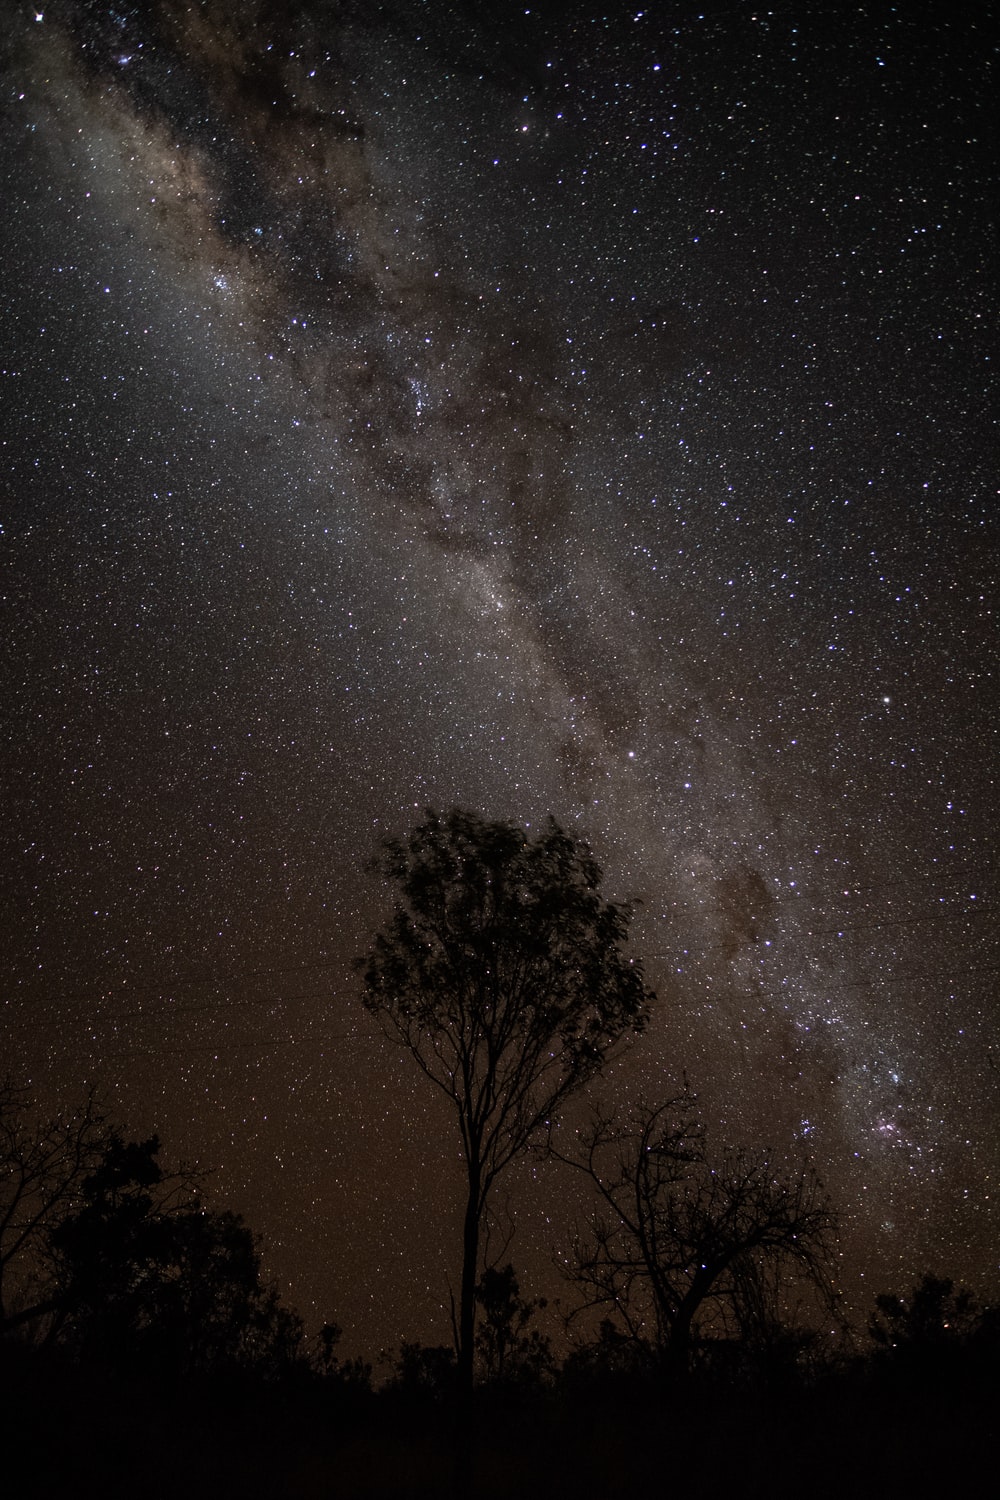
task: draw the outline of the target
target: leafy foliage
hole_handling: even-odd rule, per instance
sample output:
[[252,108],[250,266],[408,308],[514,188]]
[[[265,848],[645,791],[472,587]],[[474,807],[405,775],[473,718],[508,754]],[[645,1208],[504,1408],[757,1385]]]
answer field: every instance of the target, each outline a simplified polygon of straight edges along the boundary
[[528,1327],[536,1313],[546,1307],[546,1298],[523,1300],[513,1265],[509,1263],[503,1267],[486,1267],[477,1285],[476,1296],[481,1315],[476,1344],[482,1370],[487,1382],[536,1387],[552,1374],[554,1363],[549,1339],[538,1330]]
[[533,841],[522,828],[456,810],[443,819],[432,811],[405,843],[388,841],[378,867],[400,890],[401,904],[363,963],[368,1008],[383,1015],[434,1083],[459,1105],[467,1158],[481,1153],[487,1177],[497,1175],[559,1103],[597,1070],[623,1033],[643,1027],[648,997],[639,967],[622,956],[630,908],[601,899],[600,871],[587,848],[551,821]]
[[85,1360],[122,1368],[139,1366],[176,1376],[241,1369],[273,1374],[295,1358],[301,1336],[300,1320],[280,1305],[276,1291],[261,1282],[259,1256],[252,1233],[238,1214],[208,1211],[201,1207],[194,1182],[187,1173],[166,1174],[158,1161],[160,1146],[155,1136],[143,1142],[126,1142],[112,1133],[100,1162],[82,1184],[80,1207],[52,1229],[49,1240],[56,1309],[55,1336]]
[[881,1293],[876,1299],[876,1312],[870,1320],[870,1333],[880,1348],[933,1348],[968,1338],[975,1326],[979,1311],[975,1298],[967,1288],[956,1290],[953,1281],[927,1273],[907,1297]]
[[869,1331],[875,1345],[875,1365],[879,1372],[922,1384],[941,1385],[988,1375],[995,1381],[1000,1373],[1000,1305],[983,1305],[969,1288],[956,1287],[954,1281],[927,1273],[907,1295],[881,1294],[876,1298],[876,1309],[869,1322]]
[[394,1363],[390,1389],[399,1395],[420,1401],[442,1401],[453,1393],[456,1386],[456,1361],[454,1349],[444,1345],[427,1346],[416,1342],[404,1342]]
[[343,1331],[336,1323],[327,1322],[319,1330],[311,1357],[311,1368],[328,1384],[338,1385],[355,1395],[370,1394],[372,1386],[372,1364],[359,1356],[342,1359],[337,1352]]

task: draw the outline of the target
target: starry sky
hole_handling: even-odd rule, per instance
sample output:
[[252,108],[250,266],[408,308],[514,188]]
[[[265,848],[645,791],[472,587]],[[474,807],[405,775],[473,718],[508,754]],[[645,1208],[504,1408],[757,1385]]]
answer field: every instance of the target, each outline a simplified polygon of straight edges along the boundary
[[[389,898],[365,865],[381,838],[455,803],[536,826],[549,812],[592,843],[610,895],[639,900],[632,945],[659,997],[647,1033],[601,1084],[605,1100],[663,1099],[686,1073],[717,1145],[744,1142],[820,1172],[843,1215],[843,1285],[857,1302],[931,1268],[995,1290],[1000,1245],[995,590],[997,562],[995,114],[997,40],[957,6],[540,4],[337,0],[8,2],[0,132],[0,473],[2,477],[2,1062],[49,1104],[93,1084],[134,1131],[160,1130],[170,1153],[215,1166],[210,1190],[264,1234],[268,1266],[306,1318],[344,1323],[350,1350],[445,1338],[459,1210],[458,1141],[444,1108],[363,1011],[353,968]],[[507,1180],[525,1291],[553,1293],[552,1259],[579,1209],[564,1169],[527,1162]]]

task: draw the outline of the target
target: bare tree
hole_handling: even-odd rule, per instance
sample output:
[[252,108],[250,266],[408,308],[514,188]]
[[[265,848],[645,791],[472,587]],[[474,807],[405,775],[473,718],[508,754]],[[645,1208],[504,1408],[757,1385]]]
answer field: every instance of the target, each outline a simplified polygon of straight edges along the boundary
[[50,1231],[80,1204],[82,1184],[99,1161],[109,1138],[108,1125],[91,1093],[78,1110],[47,1119],[35,1117],[27,1092],[8,1080],[0,1086],[0,1330],[24,1324],[52,1310],[46,1278],[45,1254]]
[[583,1294],[580,1309],[611,1310],[632,1339],[648,1347],[668,1371],[679,1374],[689,1367],[695,1336],[743,1337],[778,1319],[786,1282],[799,1281],[831,1300],[835,1219],[828,1200],[812,1174],[789,1178],[777,1175],[766,1160],[735,1153],[714,1167],[706,1155],[703,1129],[691,1115],[692,1101],[686,1096],[653,1108],[639,1108],[625,1124],[599,1114],[582,1138],[580,1154],[557,1156],[586,1173],[598,1191],[602,1205],[588,1234],[578,1240],[567,1273]]
[[527,1147],[566,1100],[594,1076],[626,1033],[641,1030],[650,998],[639,967],[623,954],[631,912],[629,906],[606,901],[599,893],[601,873],[587,846],[550,821],[535,837],[510,822],[487,822],[474,814],[456,809],[443,818],[432,811],[404,842],[387,841],[376,867],[399,892],[395,913],[361,964],[366,987],[365,1002],[455,1108],[467,1173],[460,1300],[456,1334],[459,1378],[463,1389],[472,1384],[481,1232],[491,1191],[500,1173]]

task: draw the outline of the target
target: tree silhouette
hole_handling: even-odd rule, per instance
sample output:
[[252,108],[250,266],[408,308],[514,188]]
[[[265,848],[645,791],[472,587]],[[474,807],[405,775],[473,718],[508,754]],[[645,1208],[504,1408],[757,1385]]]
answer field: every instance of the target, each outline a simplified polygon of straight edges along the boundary
[[650,998],[639,967],[623,955],[631,908],[601,898],[601,873],[587,846],[550,821],[535,837],[510,822],[487,822],[471,812],[455,810],[443,818],[431,810],[405,841],[387,841],[375,866],[398,890],[395,913],[359,966],[364,974],[366,1007],[381,1016],[389,1034],[405,1046],[431,1082],[451,1101],[457,1115],[467,1174],[460,1298],[456,1332],[459,1381],[466,1390],[472,1386],[480,1238],[492,1186],[500,1174],[532,1141],[561,1105],[598,1071],[623,1035],[642,1028]]
[[312,1369],[328,1384],[337,1384],[345,1391],[358,1395],[371,1392],[372,1365],[359,1355],[343,1360],[337,1352],[343,1332],[339,1325],[328,1321],[321,1327],[315,1341],[310,1361]]
[[831,1261],[836,1222],[828,1201],[812,1175],[789,1179],[777,1176],[767,1162],[736,1154],[713,1167],[706,1155],[702,1127],[690,1117],[691,1101],[684,1096],[654,1108],[639,1108],[626,1124],[598,1115],[582,1139],[582,1154],[558,1156],[588,1174],[604,1203],[588,1235],[578,1241],[568,1274],[584,1295],[580,1309],[611,1309],[634,1342],[648,1347],[665,1370],[676,1375],[688,1370],[696,1333],[741,1340],[771,1335],[779,1322],[785,1276],[808,1284],[830,1303],[832,1298]]
[[206,1211],[199,1201],[196,1182],[188,1172],[166,1173],[158,1162],[159,1142],[155,1136],[143,1142],[126,1142],[113,1134],[99,1164],[82,1184],[80,1208],[54,1227],[49,1237],[56,1303],[56,1336],[83,1359],[122,1368],[141,1368],[172,1377],[239,1369],[274,1374],[295,1358],[303,1330],[296,1316],[280,1306],[277,1291],[261,1282],[259,1254],[251,1231],[238,1214]]
[[983,1305],[971,1290],[929,1273],[904,1296],[883,1293],[876,1297],[876,1310],[869,1320],[869,1331],[876,1347],[875,1368],[884,1374],[907,1381],[944,1385],[986,1374],[995,1379],[1000,1351],[1000,1306]]
[[397,1393],[418,1401],[441,1402],[454,1392],[456,1379],[455,1350],[447,1345],[426,1346],[419,1343],[404,1341],[394,1362],[390,1388]]
[[528,1326],[537,1311],[546,1307],[546,1298],[526,1300],[521,1297],[519,1284],[513,1265],[509,1263],[502,1267],[486,1267],[476,1288],[476,1299],[481,1315],[476,1341],[481,1367],[488,1382],[536,1386],[552,1371],[554,1363],[549,1339],[539,1331]]
[[906,1298],[891,1293],[876,1296],[876,1313],[870,1318],[869,1327],[874,1342],[883,1350],[935,1350],[946,1344],[953,1344],[968,1338],[977,1320],[979,1309],[973,1293],[965,1287],[956,1291],[952,1279],[936,1277],[928,1272]]
[[0,1085],[0,1331],[36,1322],[52,1310],[51,1290],[47,1281],[46,1249],[49,1231],[80,1204],[82,1183],[99,1162],[109,1140],[109,1127],[91,1093],[78,1110],[46,1119],[34,1118],[27,1092],[8,1080]]

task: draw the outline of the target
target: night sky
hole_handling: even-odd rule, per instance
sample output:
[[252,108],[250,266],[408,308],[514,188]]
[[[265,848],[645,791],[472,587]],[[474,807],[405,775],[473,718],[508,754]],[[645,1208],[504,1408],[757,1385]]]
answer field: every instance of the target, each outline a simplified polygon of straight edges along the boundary
[[[457,1282],[458,1137],[443,1106],[362,1009],[353,969],[389,899],[365,865],[381,839],[455,804],[536,826],[549,812],[593,844],[609,895],[641,900],[631,942],[659,998],[647,1033],[603,1081],[604,1099],[668,1096],[686,1071],[715,1143],[770,1147],[776,1164],[813,1163],[843,1214],[843,1281],[856,1306],[931,1269],[996,1290],[1000,1241],[995,589],[997,568],[995,37],[951,6],[541,4],[63,0],[36,9],[6,1],[0,163],[0,472],[2,476],[2,1070],[27,1080],[45,1105],[95,1086],[133,1132],[159,1130],[169,1153],[217,1167],[209,1192],[264,1234],[268,1267],[306,1318],[344,1323],[350,1352],[448,1336],[448,1281]],[[507,1179],[524,1291],[558,1293],[552,1262],[579,1207],[565,1169],[528,1162]]]

